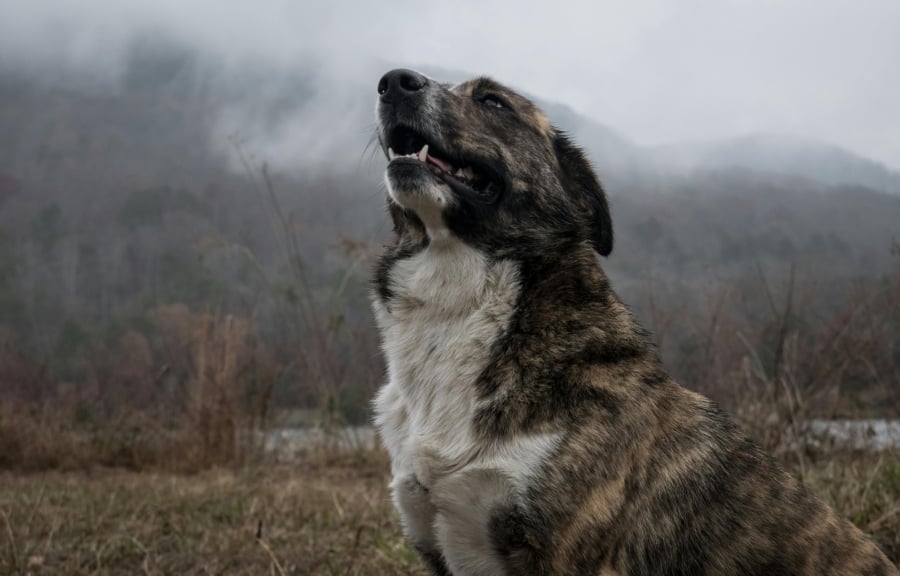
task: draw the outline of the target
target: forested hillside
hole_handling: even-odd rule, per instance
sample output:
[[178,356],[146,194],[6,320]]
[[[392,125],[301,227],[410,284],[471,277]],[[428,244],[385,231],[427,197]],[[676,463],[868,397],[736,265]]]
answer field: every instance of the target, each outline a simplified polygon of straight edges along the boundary
[[[353,422],[367,419],[368,401],[383,373],[367,297],[369,266],[389,228],[383,206],[380,153],[371,146],[373,83],[356,78],[340,88],[347,106],[329,133],[330,118],[310,108],[321,96],[306,70],[242,69],[172,46],[138,45],[123,78],[107,83],[35,77],[0,69],[0,393],[7,398],[75,403],[94,418],[123,408],[142,410],[184,405],[180,398],[235,379],[232,402],[253,398],[254,416],[301,410]],[[815,411],[896,415],[900,402],[900,200],[897,173],[834,148],[785,149],[764,139],[694,148],[645,149],[560,104],[547,103],[548,114],[588,149],[610,193],[617,244],[606,265],[620,294],[656,336],[669,367],[685,382],[729,403],[761,389],[788,371]]]

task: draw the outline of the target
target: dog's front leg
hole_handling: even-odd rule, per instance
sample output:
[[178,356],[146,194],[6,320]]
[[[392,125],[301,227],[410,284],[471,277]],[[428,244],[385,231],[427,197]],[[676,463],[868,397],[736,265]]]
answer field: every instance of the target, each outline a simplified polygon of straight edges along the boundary
[[528,521],[510,480],[504,473],[493,469],[475,469],[462,471],[440,479],[433,485],[429,502],[436,508],[435,537],[452,574],[459,576],[509,576],[535,573],[536,535]]
[[410,474],[401,478],[396,478],[392,484],[395,501],[403,522],[405,534],[407,538],[436,576],[452,576],[436,543],[435,532],[436,509],[431,501],[429,491],[425,486],[421,484],[414,474]]

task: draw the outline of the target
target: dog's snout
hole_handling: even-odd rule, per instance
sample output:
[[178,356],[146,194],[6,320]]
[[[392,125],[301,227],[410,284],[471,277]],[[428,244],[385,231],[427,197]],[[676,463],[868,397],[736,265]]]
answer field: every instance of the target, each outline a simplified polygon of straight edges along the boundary
[[396,98],[410,96],[417,92],[421,91],[429,83],[426,77],[412,70],[404,69],[396,69],[388,72],[381,78],[378,84],[378,92],[382,101],[392,101]]

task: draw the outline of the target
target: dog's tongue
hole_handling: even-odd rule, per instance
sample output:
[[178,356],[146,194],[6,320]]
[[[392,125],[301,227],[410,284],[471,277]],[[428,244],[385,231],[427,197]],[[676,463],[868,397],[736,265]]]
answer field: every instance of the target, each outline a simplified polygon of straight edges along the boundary
[[440,169],[445,172],[452,173],[454,168],[448,163],[433,156],[429,154],[426,159],[427,163],[430,163],[436,166]]

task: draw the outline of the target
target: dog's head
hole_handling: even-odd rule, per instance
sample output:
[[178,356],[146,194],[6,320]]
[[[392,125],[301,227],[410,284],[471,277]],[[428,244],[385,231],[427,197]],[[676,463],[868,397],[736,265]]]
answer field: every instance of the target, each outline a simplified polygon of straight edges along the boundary
[[500,258],[539,251],[550,255],[573,242],[588,241],[604,257],[612,250],[613,233],[606,196],[586,157],[528,99],[487,78],[479,78],[454,86],[439,83],[413,71],[400,69],[385,73],[378,85],[377,117],[379,141],[389,161],[386,173],[390,209],[398,234],[420,236],[425,242],[448,234]]

